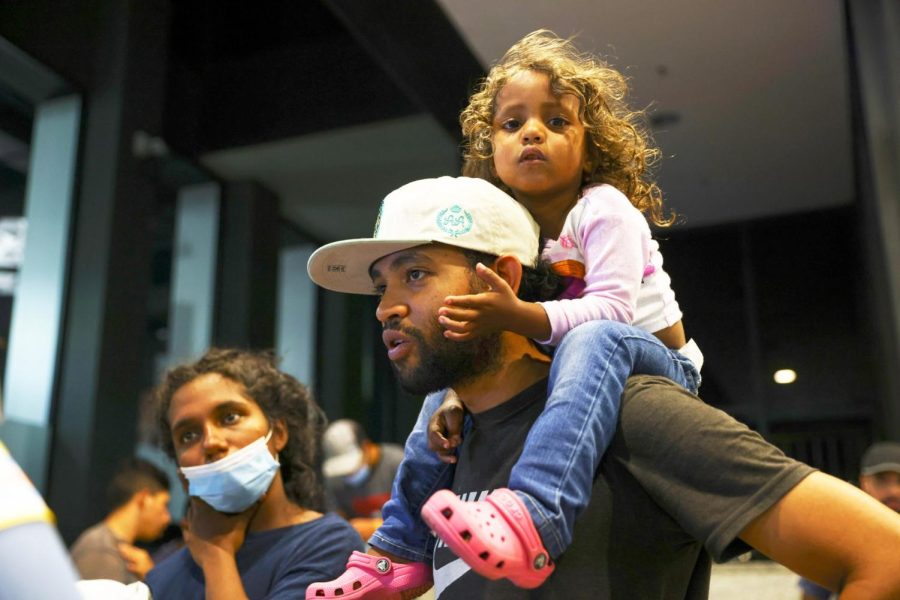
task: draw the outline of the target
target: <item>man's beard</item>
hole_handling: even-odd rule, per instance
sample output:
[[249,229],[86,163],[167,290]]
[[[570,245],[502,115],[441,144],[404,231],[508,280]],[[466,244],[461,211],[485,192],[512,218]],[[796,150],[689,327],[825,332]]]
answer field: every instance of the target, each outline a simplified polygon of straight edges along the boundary
[[407,336],[416,340],[419,350],[419,365],[413,369],[404,369],[396,363],[392,363],[402,388],[411,394],[425,394],[459,385],[491,371],[495,369],[500,359],[500,333],[496,332],[470,341],[453,341],[444,337],[441,328],[435,319],[435,325],[428,337],[420,330],[401,326],[397,323],[387,323],[387,329],[397,329]]

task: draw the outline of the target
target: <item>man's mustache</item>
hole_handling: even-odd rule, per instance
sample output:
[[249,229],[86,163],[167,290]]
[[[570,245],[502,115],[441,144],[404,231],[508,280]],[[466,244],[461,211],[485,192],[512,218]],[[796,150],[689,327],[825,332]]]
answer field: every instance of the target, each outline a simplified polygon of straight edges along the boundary
[[414,338],[419,341],[424,341],[425,337],[419,329],[407,326],[402,326],[399,318],[392,318],[382,323],[383,330],[390,330],[397,331]]

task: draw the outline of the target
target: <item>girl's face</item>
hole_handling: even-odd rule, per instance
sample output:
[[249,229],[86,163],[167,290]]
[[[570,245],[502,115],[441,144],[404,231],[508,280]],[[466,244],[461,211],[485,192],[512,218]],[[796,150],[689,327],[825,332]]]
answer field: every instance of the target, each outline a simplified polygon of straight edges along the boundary
[[[242,385],[217,373],[208,373],[200,376],[181,387],[173,394],[168,414],[176,457],[179,466],[198,466],[216,461],[266,435],[270,427],[269,421],[258,404],[248,396]],[[276,427],[269,442],[270,450],[275,455],[287,443],[282,427]]]
[[537,199],[569,194],[573,199],[578,196],[586,163],[586,142],[584,127],[579,118],[579,100],[569,93],[558,97],[552,92],[548,74],[527,70],[513,75],[498,93],[493,124],[494,167],[500,180],[510,188],[517,199]]

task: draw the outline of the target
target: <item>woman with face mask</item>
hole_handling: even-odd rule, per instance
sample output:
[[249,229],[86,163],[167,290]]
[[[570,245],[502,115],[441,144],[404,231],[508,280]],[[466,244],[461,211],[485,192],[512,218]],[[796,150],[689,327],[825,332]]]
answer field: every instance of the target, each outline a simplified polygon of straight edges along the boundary
[[149,573],[146,580],[155,598],[303,598],[308,583],[338,576],[344,569],[347,554],[364,548],[361,539],[347,523],[334,514],[321,514],[322,488],[317,469],[324,416],[301,383],[278,370],[271,354],[214,348],[196,362],[171,369],[156,392],[161,438],[177,463],[190,500],[183,528],[187,547],[164,561]]

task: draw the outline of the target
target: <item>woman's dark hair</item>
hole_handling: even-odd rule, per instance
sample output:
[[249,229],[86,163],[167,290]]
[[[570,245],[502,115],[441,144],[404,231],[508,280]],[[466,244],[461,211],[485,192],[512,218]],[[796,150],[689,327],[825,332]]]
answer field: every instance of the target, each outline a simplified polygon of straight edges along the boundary
[[[553,271],[550,264],[543,260],[538,260],[536,266],[530,267],[523,264],[523,275],[517,295],[521,300],[529,302],[541,302],[556,299],[562,291],[564,286],[560,276]],[[486,253],[465,249],[460,249],[469,263],[473,271],[479,262],[485,265],[493,264],[497,257]]]
[[271,424],[279,420],[284,423],[288,436],[287,444],[279,454],[283,482],[287,496],[295,503],[305,508],[321,510],[324,502],[321,472],[321,439],[327,420],[323,412],[315,402],[306,387],[293,377],[279,370],[274,352],[213,348],[195,362],[177,366],[168,371],[155,391],[157,421],[164,450],[174,459],[175,455],[168,413],[173,395],[182,387],[200,376],[215,373],[243,386],[247,395],[258,404]]

